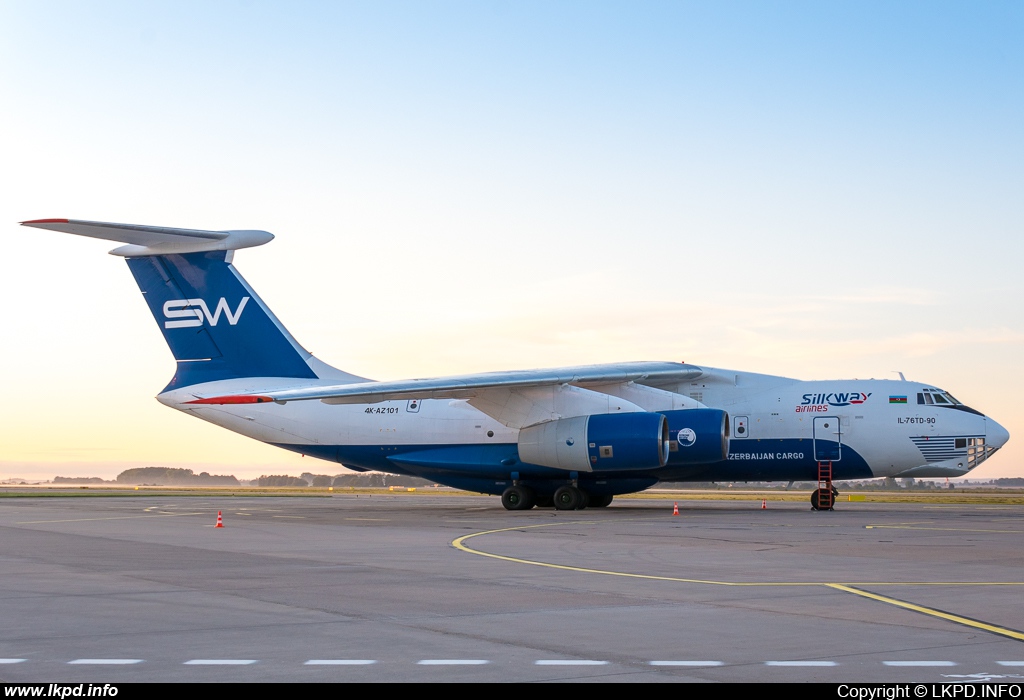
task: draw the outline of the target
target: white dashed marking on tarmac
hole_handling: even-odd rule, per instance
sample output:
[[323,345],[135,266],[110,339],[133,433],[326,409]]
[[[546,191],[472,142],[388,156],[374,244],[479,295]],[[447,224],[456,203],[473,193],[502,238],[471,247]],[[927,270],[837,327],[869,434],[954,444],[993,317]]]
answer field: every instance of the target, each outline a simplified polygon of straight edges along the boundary
[[[713,660],[653,660],[646,663],[653,667],[723,667],[726,662]],[[532,662],[537,666],[604,666],[612,663],[606,660],[582,659],[540,659]],[[491,660],[481,659],[422,659],[415,662],[418,666],[478,666],[490,664]],[[311,659],[302,663],[308,666],[366,666],[378,664],[378,659]],[[940,660],[900,660],[880,662],[887,667],[955,667],[959,662]],[[765,666],[780,667],[836,667],[840,665],[837,661],[817,660],[795,660],[781,661],[762,661]],[[82,658],[65,662],[70,665],[132,665],[146,663],[142,659],[96,658]],[[237,666],[258,664],[260,660],[250,659],[193,659],[181,663],[196,666]],[[1005,667],[1024,667],[1024,660],[1006,660],[989,662]],[[30,660],[25,658],[0,658],[0,665],[25,663]]]

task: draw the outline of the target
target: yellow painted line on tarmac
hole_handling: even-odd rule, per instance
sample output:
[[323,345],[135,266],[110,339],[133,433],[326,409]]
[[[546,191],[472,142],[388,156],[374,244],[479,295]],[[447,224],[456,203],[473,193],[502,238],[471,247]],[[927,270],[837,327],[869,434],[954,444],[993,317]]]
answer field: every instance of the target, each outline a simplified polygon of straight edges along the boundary
[[737,582],[650,575],[556,564],[484,552],[465,545],[468,540],[486,535],[564,525],[595,525],[598,521],[571,521],[504,528],[467,534],[452,541],[451,545],[458,550],[488,558],[558,570],[605,575],[636,579],[737,587],[798,587],[820,586],[856,595],[948,621],[1024,642],[1024,633],[984,622],[861,590],[853,586],[1024,586],[1024,582],[862,582],[855,583],[819,582]]
[[451,546],[466,553],[509,562],[560,570],[637,579],[736,587],[771,587],[850,586],[1024,586],[1024,581],[984,582],[956,581],[908,581],[904,582],[886,581],[858,582],[801,581],[757,582],[724,581],[707,579],[697,579],[625,572],[558,564],[490,553],[469,546],[465,543],[472,538],[499,533],[568,525],[596,525],[600,521],[569,521],[512,527],[471,533],[457,538],[451,542]]
[[1024,641],[1024,633],[1019,631],[994,625],[973,619],[918,605],[897,599],[879,595],[841,584],[825,584],[831,588],[892,605],[916,612],[1007,637],[1020,641]]
[[570,523],[547,523],[535,525],[512,527],[473,533],[457,538],[451,542],[452,547],[468,553],[510,562],[560,570],[648,580],[730,586],[809,586],[821,585],[816,582],[797,582],[777,583],[759,582],[755,583],[745,582],[732,582],[684,578],[641,574],[563,565],[494,554],[471,548],[464,543],[473,538],[498,533],[572,524],[577,525],[594,524],[594,521],[574,521]]
[[996,533],[1007,534],[1024,534],[1024,530],[1003,530],[989,529],[967,528],[955,528],[927,527],[912,525],[867,525],[864,529],[902,529],[911,530],[934,531],[963,532]]

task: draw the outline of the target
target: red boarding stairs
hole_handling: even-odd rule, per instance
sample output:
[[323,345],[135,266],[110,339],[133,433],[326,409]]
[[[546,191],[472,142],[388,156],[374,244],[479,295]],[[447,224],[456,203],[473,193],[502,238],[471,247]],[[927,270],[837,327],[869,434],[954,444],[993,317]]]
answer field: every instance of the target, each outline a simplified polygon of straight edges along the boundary
[[818,483],[816,504],[812,504],[815,510],[825,510],[829,511],[833,510],[834,504],[834,493],[832,483],[832,461],[818,461]]

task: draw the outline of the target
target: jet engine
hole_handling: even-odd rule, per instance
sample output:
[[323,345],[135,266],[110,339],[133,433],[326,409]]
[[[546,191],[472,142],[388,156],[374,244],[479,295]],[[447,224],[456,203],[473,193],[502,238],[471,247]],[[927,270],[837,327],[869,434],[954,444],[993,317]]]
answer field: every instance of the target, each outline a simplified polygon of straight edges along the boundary
[[669,464],[708,464],[728,459],[728,448],[729,422],[727,413],[721,410],[708,408],[663,411],[668,421],[670,442]]
[[571,471],[590,472],[655,469],[663,466],[668,462],[670,445],[669,420],[660,413],[637,412],[621,414],[599,414],[561,419],[520,429],[518,443],[519,456],[522,462]]

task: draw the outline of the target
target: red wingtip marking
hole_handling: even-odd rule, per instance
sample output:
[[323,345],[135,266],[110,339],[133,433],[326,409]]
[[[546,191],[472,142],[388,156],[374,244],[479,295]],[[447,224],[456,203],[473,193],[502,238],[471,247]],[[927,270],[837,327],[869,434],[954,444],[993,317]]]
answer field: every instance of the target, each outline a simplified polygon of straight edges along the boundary
[[242,395],[235,395],[233,396],[225,396],[200,399],[186,402],[188,404],[207,404],[218,405],[241,404],[250,404],[274,402],[271,397],[264,396]]
[[50,223],[69,223],[69,219],[52,218],[50,219],[46,219],[32,220],[20,222],[22,226],[23,225],[39,224]]

